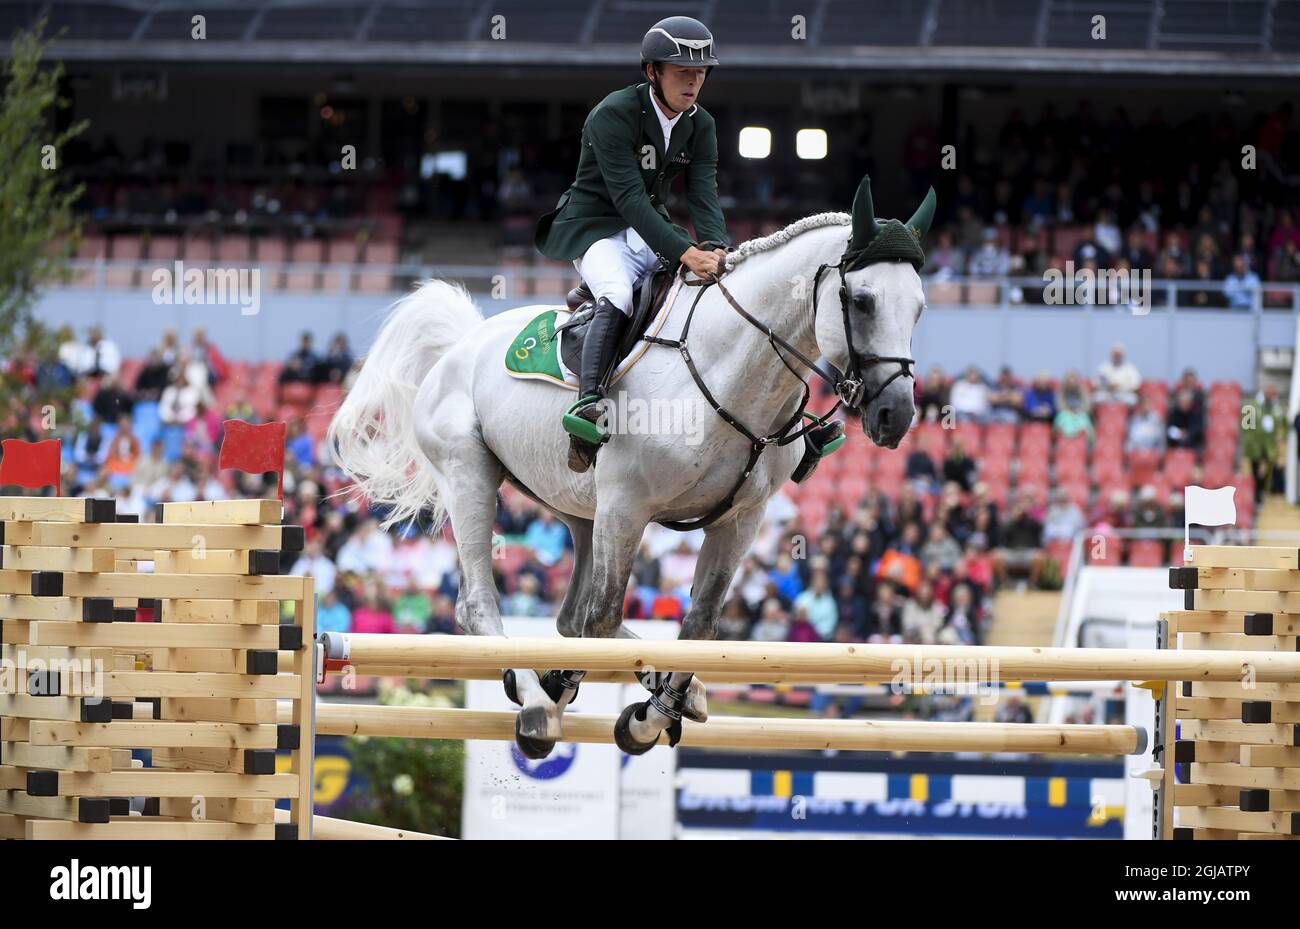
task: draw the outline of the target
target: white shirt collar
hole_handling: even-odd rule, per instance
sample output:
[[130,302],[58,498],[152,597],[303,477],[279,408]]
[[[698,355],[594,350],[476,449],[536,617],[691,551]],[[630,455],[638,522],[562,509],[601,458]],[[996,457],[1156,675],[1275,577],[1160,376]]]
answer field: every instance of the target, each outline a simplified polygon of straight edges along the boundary
[[675,125],[680,119],[683,113],[679,112],[677,115],[670,119],[664,115],[663,111],[656,102],[652,99],[650,104],[656,115],[663,131],[664,139],[664,148],[666,152],[670,143],[671,134]]

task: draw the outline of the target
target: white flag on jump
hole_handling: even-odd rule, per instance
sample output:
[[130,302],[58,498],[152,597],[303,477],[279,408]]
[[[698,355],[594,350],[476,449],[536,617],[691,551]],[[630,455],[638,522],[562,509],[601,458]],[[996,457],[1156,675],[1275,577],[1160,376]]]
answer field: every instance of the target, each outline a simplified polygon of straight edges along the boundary
[[1189,562],[1191,558],[1189,529],[1192,523],[1205,526],[1234,525],[1237,517],[1234,499],[1236,488],[1232,486],[1210,489],[1190,484],[1184,490],[1185,522],[1185,539],[1184,562]]

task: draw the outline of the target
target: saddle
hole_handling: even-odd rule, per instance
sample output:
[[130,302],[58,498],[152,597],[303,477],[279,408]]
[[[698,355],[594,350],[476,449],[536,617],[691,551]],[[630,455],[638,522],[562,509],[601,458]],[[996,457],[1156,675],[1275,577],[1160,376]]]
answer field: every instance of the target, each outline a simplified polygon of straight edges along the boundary
[[[673,281],[677,269],[660,265],[635,289],[633,297],[633,311],[629,319],[626,314],[621,314],[619,342],[609,371],[613,371],[632,352],[659,311]],[[583,345],[587,328],[595,308],[594,296],[586,284],[582,284],[568,292],[566,302],[572,314],[566,322],[555,329],[561,334],[561,358],[568,369],[575,372],[580,370]]]

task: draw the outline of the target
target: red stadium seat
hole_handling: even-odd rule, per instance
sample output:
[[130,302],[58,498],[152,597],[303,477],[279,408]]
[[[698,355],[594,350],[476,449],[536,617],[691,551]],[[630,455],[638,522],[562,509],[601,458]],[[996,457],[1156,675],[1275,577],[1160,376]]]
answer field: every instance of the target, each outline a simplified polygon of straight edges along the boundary
[[[1128,552],[1128,564],[1132,567],[1165,567],[1164,542],[1160,540],[1146,539],[1139,539],[1129,541]],[[1177,547],[1181,548],[1181,544],[1177,543]]]
[[1135,450],[1129,454],[1127,462],[1130,486],[1139,487],[1151,482],[1155,476],[1159,465],[1160,453],[1155,451],[1145,450]]

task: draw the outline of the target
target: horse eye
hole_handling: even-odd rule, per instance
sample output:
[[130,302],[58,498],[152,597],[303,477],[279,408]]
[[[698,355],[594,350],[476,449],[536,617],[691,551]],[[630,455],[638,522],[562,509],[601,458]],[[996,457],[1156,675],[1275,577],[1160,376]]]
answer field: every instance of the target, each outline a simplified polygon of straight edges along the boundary
[[869,294],[859,294],[854,296],[853,300],[854,308],[863,313],[869,315],[874,312],[875,306],[874,298]]

